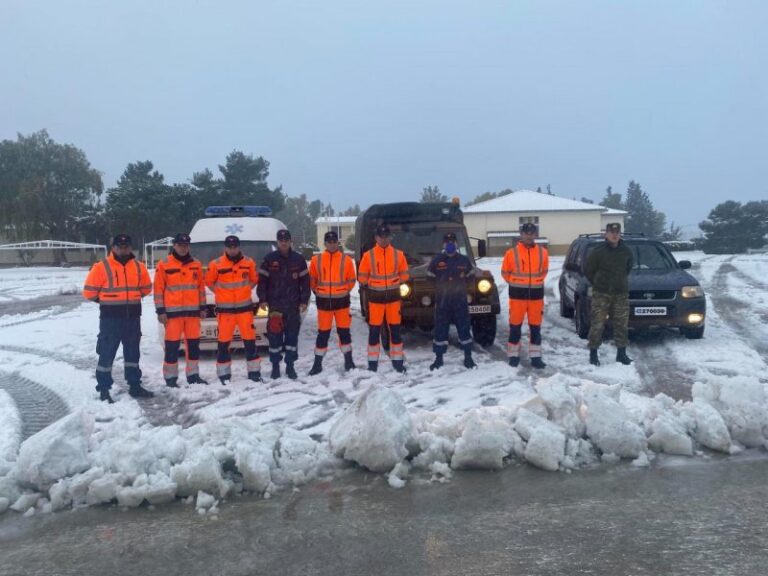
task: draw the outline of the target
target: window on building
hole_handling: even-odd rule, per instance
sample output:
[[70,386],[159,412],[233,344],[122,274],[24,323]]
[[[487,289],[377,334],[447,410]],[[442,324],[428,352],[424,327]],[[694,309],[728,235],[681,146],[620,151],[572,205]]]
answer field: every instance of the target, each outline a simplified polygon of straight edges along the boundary
[[538,227],[539,221],[539,217],[537,216],[522,216],[520,217],[519,218],[519,225],[521,225],[525,223],[533,223],[537,225]]

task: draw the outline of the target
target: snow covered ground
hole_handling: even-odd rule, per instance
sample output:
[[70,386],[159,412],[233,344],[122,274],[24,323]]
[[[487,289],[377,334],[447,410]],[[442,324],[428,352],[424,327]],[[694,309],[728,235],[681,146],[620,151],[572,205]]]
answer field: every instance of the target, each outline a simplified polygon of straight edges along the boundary
[[[659,453],[707,457],[712,450],[731,454],[765,447],[768,434],[768,329],[768,259],[765,255],[727,256],[681,253],[679,259],[691,259],[709,298],[705,339],[694,342],[671,332],[634,339],[628,352],[637,360],[629,367],[613,362],[613,345],[602,347],[602,367],[589,366],[585,342],[576,337],[571,320],[559,318],[557,284],[563,258],[553,258],[547,284],[543,350],[548,369],[536,373],[526,366],[511,370],[506,364],[507,308],[503,297],[496,344],[486,351],[476,346],[477,370],[465,371],[461,352],[453,345],[441,370],[430,374],[431,335],[416,332],[406,334],[407,375],[396,374],[384,356],[378,374],[357,369],[345,375],[339,350],[329,350],[322,375],[308,377],[315,337],[315,310],[311,306],[301,330],[297,382],[284,378],[257,385],[247,380],[243,355],[235,355],[232,384],[224,388],[215,382],[213,357],[201,362],[201,373],[212,385],[165,389],[161,373],[162,355],[151,299],[145,300],[141,362],[145,385],[156,392],[156,398],[138,403],[125,393],[120,355],[115,364],[115,405],[100,403],[94,390],[95,345],[99,307],[88,302],[51,305],[49,298],[64,297],[83,282],[87,269],[0,269],[0,373],[0,513],[9,507],[25,514],[114,501],[123,506],[161,503],[179,497],[194,501],[199,512],[215,514],[221,500],[244,490],[268,497],[283,488],[330,476],[349,462],[386,475],[391,486],[398,487],[409,481],[449,481],[455,468],[501,469],[509,460],[523,460],[543,469],[566,471],[629,459],[638,466],[648,466]],[[367,332],[355,297],[353,301],[353,339],[356,363],[363,368]],[[491,269],[500,283],[500,259],[485,259],[480,266]],[[53,424],[26,438],[32,420]],[[13,302],[24,300],[23,312],[13,314]]]

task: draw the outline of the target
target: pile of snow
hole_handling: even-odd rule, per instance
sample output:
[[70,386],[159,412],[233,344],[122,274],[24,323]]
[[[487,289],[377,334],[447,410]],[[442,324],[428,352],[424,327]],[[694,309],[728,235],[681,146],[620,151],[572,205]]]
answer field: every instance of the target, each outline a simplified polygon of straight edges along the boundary
[[0,478],[10,470],[11,462],[16,459],[22,432],[21,425],[21,421],[15,404],[10,395],[4,390],[0,388]]
[[239,417],[201,423],[184,430],[178,426],[153,427],[138,419],[122,418],[98,423],[84,411],[77,411],[25,441],[0,480],[0,511],[8,508],[27,514],[116,501],[120,506],[133,507],[143,503],[160,504],[180,497],[192,502],[201,514],[216,515],[220,501],[244,491],[268,497],[281,488],[299,486],[341,465],[340,458],[375,472],[387,473],[388,484],[399,489],[416,470],[430,475],[433,481],[448,481],[454,469],[499,469],[514,458],[548,471],[560,471],[630,458],[636,466],[649,466],[655,452],[693,456],[700,446],[724,452],[765,445],[768,422],[765,386],[757,381],[734,378],[716,385],[695,384],[691,402],[676,401],[662,394],[649,398],[628,393],[619,385],[605,385],[559,374],[538,381],[535,395],[519,405],[480,407],[456,415],[424,410],[409,411],[399,393],[375,383],[359,395],[337,418],[326,441],[317,441],[303,431],[258,423],[255,417]]

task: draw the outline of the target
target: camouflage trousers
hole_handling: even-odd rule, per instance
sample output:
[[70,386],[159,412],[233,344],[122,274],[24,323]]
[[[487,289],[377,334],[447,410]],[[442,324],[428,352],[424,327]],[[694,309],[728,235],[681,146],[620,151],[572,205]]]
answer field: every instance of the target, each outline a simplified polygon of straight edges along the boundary
[[590,348],[597,349],[601,344],[606,320],[610,318],[612,324],[615,343],[617,347],[628,347],[628,324],[630,308],[628,294],[610,294],[598,292],[593,292],[591,307],[591,322],[588,340]]

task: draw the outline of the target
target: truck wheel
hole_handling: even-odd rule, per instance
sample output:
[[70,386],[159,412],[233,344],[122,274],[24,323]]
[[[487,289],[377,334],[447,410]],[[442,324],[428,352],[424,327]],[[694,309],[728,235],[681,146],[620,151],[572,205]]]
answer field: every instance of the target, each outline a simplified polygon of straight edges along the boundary
[[496,334],[496,315],[489,315],[472,319],[472,330],[474,341],[484,347],[489,347],[494,343]]
[[687,339],[699,339],[703,338],[704,332],[704,325],[699,327],[691,328],[681,328],[682,332]]
[[566,301],[565,296],[562,290],[560,290],[560,313],[561,317],[566,318],[573,318],[575,312],[573,308],[568,306]]
[[574,316],[577,335],[582,339],[587,339],[589,334],[590,326],[590,321],[586,306],[583,299],[581,298],[576,301]]

